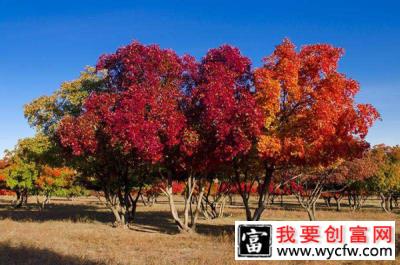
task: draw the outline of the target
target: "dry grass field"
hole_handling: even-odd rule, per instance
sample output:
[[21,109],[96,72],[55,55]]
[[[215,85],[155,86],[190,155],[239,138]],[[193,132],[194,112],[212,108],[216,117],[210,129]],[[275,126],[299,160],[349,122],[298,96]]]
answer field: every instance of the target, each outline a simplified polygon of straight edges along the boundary
[[[48,265],[67,264],[75,265],[82,264],[90,265],[145,264],[152,264],[156,265],[169,264],[179,265],[200,264],[208,265],[217,264],[360,264],[400,264],[400,260],[389,262],[347,262],[321,261],[311,262],[288,261],[276,262],[267,261],[259,262],[234,262],[234,255],[233,241],[234,221],[244,219],[243,210],[238,207],[231,207],[226,210],[228,217],[213,221],[199,220],[198,233],[194,235],[180,235],[171,220],[166,202],[162,201],[151,207],[139,205],[136,224],[130,229],[112,228],[112,216],[95,197],[81,198],[70,201],[61,198],[53,199],[47,210],[39,212],[31,200],[30,209],[13,210],[10,206],[11,197],[0,197],[0,264]],[[319,210],[316,217],[320,220],[393,220],[400,221],[399,213],[388,214],[384,213],[377,207],[370,207],[377,202],[372,201],[361,212],[350,212],[345,206],[342,213],[338,213],[333,210]],[[276,205],[264,213],[263,219],[274,220],[308,220],[305,212],[295,207],[289,203],[284,205],[284,209]],[[396,244],[400,239],[398,232],[399,226],[397,221]]]

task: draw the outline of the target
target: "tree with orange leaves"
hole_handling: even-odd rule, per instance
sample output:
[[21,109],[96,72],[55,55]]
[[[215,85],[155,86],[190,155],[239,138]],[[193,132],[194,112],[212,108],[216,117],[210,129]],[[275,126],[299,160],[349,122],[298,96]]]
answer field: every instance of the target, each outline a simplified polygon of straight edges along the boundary
[[41,209],[44,209],[45,205],[49,203],[51,196],[61,196],[70,197],[74,195],[74,192],[77,186],[75,183],[76,177],[76,172],[68,167],[54,168],[47,165],[42,168],[41,173],[35,181],[35,185],[38,193],[36,194],[38,195],[40,194],[44,196],[44,199],[41,203],[37,195],[37,202]]
[[1,159],[0,162],[0,189],[2,189],[6,188],[6,176],[3,171],[9,166],[9,162],[5,159]]
[[256,91],[256,98],[264,114],[264,128],[257,145],[258,153],[262,160],[264,171],[264,176],[255,180],[260,188],[257,208],[252,216],[247,215],[247,219],[259,220],[265,206],[265,201],[268,187],[276,170],[296,166],[328,166],[340,159],[347,159],[360,156],[369,145],[365,140],[368,130],[379,117],[377,110],[371,104],[355,104],[355,96],[360,88],[359,83],[338,71],[338,63],[344,52],[342,49],[326,44],[306,45],[296,52],[295,45],[286,39],[277,47],[272,54],[264,59],[264,65],[254,71],[254,79]]

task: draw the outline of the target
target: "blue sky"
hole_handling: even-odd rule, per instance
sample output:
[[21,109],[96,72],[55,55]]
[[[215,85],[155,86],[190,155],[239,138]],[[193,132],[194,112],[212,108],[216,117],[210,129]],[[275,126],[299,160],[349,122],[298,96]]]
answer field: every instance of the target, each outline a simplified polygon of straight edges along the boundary
[[371,129],[368,139],[372,144],[383,143],[391,145],[400,144],[400,89],[400,5],[394,2],[376,0],[375,4],[364,1],[223,1],[106,1],[97,0],[65,1],[16,1],[0,0],[0,152],[7,148],[12,148],[18,139],[34,134],[23,117],[22,106],[40,95],[50,94],[64,81],[76,78],[85,65],[94,65],[101,54],[112,52],[117,48],[134,40],[148,44],[156,43],[165,48],[172,48],[180,54],[187,53],[200,57],[210,48],[226,43],[239,47],[243,53],[251,58],[256,66],[260,64],[262,57],[271,53],[275,45],[279,44],[287,36],[298,46],[314,43],[328,43],[345,48],[346,52],[339,68],[349,76],[359,81],[362,88],[357,100],[374,104],[382,115],[383,121],[378,123]]

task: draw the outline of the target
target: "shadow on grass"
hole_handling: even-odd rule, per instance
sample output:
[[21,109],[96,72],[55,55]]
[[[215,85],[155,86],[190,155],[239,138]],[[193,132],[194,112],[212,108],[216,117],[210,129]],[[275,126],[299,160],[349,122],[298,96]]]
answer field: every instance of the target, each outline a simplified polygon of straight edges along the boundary
[[56,205],[50,204],[48,207],[40,211],[36,206],[30,205],[27,207],[16,209],[10,206],[6,205],[0,205],[0,219],[5,219],[7,218],[12,220],[21,222],[28,221],[40,222],[49,221],[61,221],[84,222],[90,222],[113,223],[113,217],[111,213],[95,206],[87,205],[79,205],[57,204]]
[[[5,204],[0,204],[0,219],[10,219],[19,222],[35,222],[58,221],[64,221],[90,223],[97,222],[111,225],[115,221],[112,213],[107,209],[99,207],[95,205],[85,205],[79,204],[75,205],[63,204],[51,204],[45,209],[41,211],[33,204],[28,205],[28,207],[17,209]],[[136,214],[136,218],[131,228],[132,230],[140,232],[156,233],[175,234],[179,233],[177,226],[174,222],[169,211],[146,210],[141,212],[140,208]],[[234,232],[234,225],[216,225],[197,223],[197,233],[216,236]]]
[[[144,212],[138,212],[135,222],[131,229],[137,231],[142,232],[157,233],[174,234],[178,234],[179,231],[171,216],[171,212],[161,211],[146,211]],[[227,234],[234,234],[234,225],[225,225],[211,224],[197,223],[196,232],[200,234],[212,236],[219,236]]]
[[[65,221],[85,223],[89,223],[98,222],[110,225],[114,222],[114,218],[111,212],[103,206],[97,203],[91,202],[87,204],[62,204],[58,203],[49,205],[45,210],[39,211],[35,204],[30,204],[28,208],[15,209],[8,205],[0,203],[0,220],[6,218],[20,222],[28,222]],[[145,207],[139,207],[134,223],[130,229],[139,232],[172,234],[179,234],[179,231],[171,216],[171,213],[167,210],[151,210]],[[205,222],[202,219],[197,225],[197,233],[216,237],[224,235],[232,236],[234,233],[234,224],[221,224],[217,221]],[[283,210],[295,211],[301,210],[291,204],[284,204]],[[396,253],[400,252],[399,245]],[[276,209],[274,206],[270,208]],[[400,240],[399,238],[396,243]]]
[[0,264],[15,265],[55,265],[59,264],[72,265],[105,265],[105,263],[92,261],[81,259],[78,257],[61,255],[50,250],[24,246],[14,247],[8,245],[3,243],[4,244],[0,244]]

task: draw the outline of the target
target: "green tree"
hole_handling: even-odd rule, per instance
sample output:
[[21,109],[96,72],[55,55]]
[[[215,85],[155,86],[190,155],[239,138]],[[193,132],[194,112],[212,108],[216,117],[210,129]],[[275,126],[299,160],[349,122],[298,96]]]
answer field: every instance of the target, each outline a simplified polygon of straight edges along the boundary
[[[61,147],[59,140],[55,133],[62,119],[66,117],[75,117],[80,115],[84,108],[83,106],[85,101],[92,93],[104,90],[104,78],[106,75],[105,71],[98,71],[93,67],[87,67],[80,75],[77,79],[62,83],[60,87],[50,95],[46,96],[42,96],[25,105],[24,108],[24,114],[27,119],[30,126],[36,129],[41,138],[46,140],[50,148],[48,153],[49,157],[46,157],[47,162],[51,161],[50,165],[56,167],[62,167],[66,166],[78,170],[79,176],[86,179],[80,179],[80,181],[96,189],[99,184],[93,176],[100,174],[107,174],[106,163],[91,156],[83,157],[74,157],[66,156],[64,151]],[[85,193],[85,188],[74,184],[70,189],[57,192],[68,194],[72,196]],[[32,157],[37,157],[34,153]]]
[[389,212],[393,209],[392,201],[394,195],[400,192],[400,146],[396,146],[392,147],[383,145],[379,145],[374,147],[372,153],[376,163],[378,165],[378,169],[376,173],[372,179],[372,187],[375,187],[375,190],[379,195],[381,199],[381,206],[384,211]]
[[35,194],[39,191],[36,188],[35,183],[39,176],[41,175],[43,167],[47,165],[54,165],[59,163],[59,159],[55,151],[55,147],[48,137],[40,133],[36,135],[36,136],[19,140],[13,151],[7,151],[5,159],[10,164],[2,170],[2,173],[5,177],[7,186],[16,192],[17,198],[15,205],[17,208],[27,203],[28,195],[31,194]]
[[17,197],[14,203],[15,207],[18,208],[27,203],[28,195],[34,188],[34,183],[38,176],[38,172],[35,167],[34,163],[27,161],[21,157],[16,154],[15,150],[13,151],[8,151],[6,155],[6,159],[10,162],[6,168],[2,169],[2,173],[5,177],[7,187],[8,187],[16,193]]
[[94,67],[88,67],[83,71],[81,72],[78,79],[62,83],[59,89],[57,89],[51,96],[42,96],[25,105],[24,108],[24,114],[28,121],[30,126],[34,127],[37,131],[42,132],[49,137],[53,136],[56,128],[62,118],[68,115],[71,116],[76,116],[80,114],[84,103],[88,96],[93,92],[98,92],[103,90],[105,72],[96,72]]

